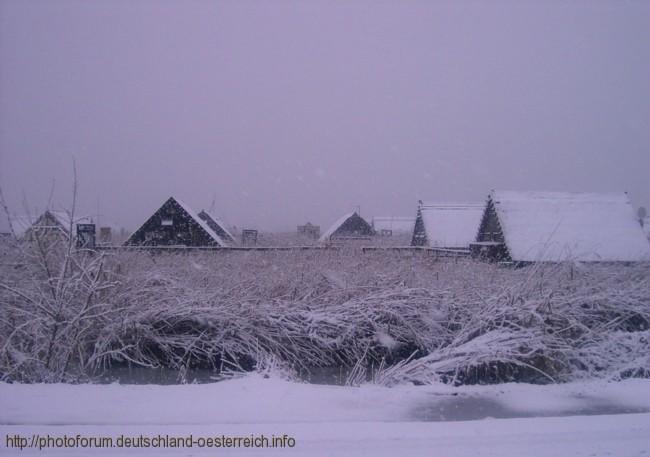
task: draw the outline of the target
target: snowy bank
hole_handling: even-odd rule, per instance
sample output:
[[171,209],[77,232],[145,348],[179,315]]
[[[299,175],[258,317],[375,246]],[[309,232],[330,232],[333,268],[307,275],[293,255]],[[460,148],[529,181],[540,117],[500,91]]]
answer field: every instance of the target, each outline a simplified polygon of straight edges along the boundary
[[[650,413],[579,416],[595,405],[617,406],[618,412],[650,410],[650,381],[594,382],[539,386],[519,384],[452,387],[444,385],[387,388],[375,386],[349,387],[300,384],[252,375],[244,378],[211,384],[166,386],[138,385],[0,384],[0,433],[4,438],[0,446],[0,454],[27,456],[57,455],[64,456],[205,455],[335,457],[363,456],[450,457],[487,456],[501,457],[542,456],[644,456],[650,447]],[[7,437],[49,436],[109,437],[113,440],[126,436],[135,438],[165,435],[181,437],[246,436],[290,436],[297,442],[294,448],[184,448],[178,449],[136,448],[114,448],[19,449],[6,446]],[[500,408],[483,411],[485,420],[463,420],[462,414],[480,412],[487,402]],[[515,416],[566,416],[493,419],[490,412],[508,410]],[[420,416],[427,408],[442,414],[428,422]],[[441,421],[448,412],[451,421]]]
[[[0,384],[0,424],[181,424],[242,423],[395,421],[445,420],[438,416],[422,417],[423,407],[433,411],[440,407],[449,410],[460,409],[454,420],[481,419],[473,405],[495,404],[495,411],[509,411],[508,417],[552,416],[596,414],[599,406],[609,413],[618,413],[650,411],[650,380],[635,379],[618,382],[597,381],[551,385],[510,384],[454,387],[445,385],[384,387],[369,385],[358,387],[329,386],[297,383],[253,374],[242,378],[210,384],[161,386],[157,385],[140,385]],[[488,407],[483,417],[494,417]]]

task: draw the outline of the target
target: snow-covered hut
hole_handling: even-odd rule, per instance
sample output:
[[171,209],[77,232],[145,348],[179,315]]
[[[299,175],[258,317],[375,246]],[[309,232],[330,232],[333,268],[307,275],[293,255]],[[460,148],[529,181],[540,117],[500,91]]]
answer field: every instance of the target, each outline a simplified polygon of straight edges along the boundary
[[234,245],[235,241],[235,237],[228,230],[226,225],[219,219],[212,214],[204,210],[202,210],[198,215],[198,217],[205,221],[212,230],[223,240]]
[[412,234],[415,222],[415,217],[389,216],[376,216],[372,218],[371,225],[376,234],[384,236],[391,236],[399,234]]
[[308,239],[316,240],[320,238],[320,226],[312,224],[308,221],[306,224],[297,226],[297,233],[299,237],[310,238]]
[[354,240],[368,239],[375,234],[372,226],[356,212],[352,212],[344,215],[340,218],[325,232],[324,232],[319,241],[321,242]]
[[228,244],[202,219],[187,205],[174,197],[170,197],[141,227],[132,234],[124,244],[128,246],[172,246],[176,245],[187,246],[207,246],[222,247]]
[[11,216],[11,227],[17,239],[33,240],[35,236],[60,236],[64,239],[68,239],[70,235],[70,227],[75,232],[77,224],[92,224],[92,218],[88,216],[77,216],[71,217],[70,213],[66,211],[57,211],[48,209],[36,218],[25,216]]
[[411,246],[425,246],[449,249],[469,249],[470,244],[476,240],[485,205],[480,203],[420,203],[417,213],[411,242]]
[[551,261],[633,261],[650,260],[650,245],[645,237],[626,193],[517,192],[493,190],[489,196],[476,242],[471,245],[472,254],[496,260],[518,262]]

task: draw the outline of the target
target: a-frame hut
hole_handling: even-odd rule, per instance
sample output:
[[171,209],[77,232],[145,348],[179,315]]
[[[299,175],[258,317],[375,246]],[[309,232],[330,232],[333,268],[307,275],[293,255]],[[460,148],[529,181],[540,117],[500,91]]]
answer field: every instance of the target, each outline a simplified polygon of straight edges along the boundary
[[187,205],[171,196],[138,230],[133,233],[124,244],[128,246],[181,246],[200,247],[205,246],[222,247],[228,244],[203,220]]
[[66,211],[57,211],[48,209],[35,219],[25,216],[21,216],[11,217],[11,225],[15,235],[18,239],[27,240],[33,240],[39,237],[69,239],[71,227],[73,231],[73,237],[76,236],[76,224],[92,224],[93,222],[89,216],[75,216],[73,220],[70,213]]
[[336,241],[357,240],[366,240],[375,234],[373,229],[369,223],[356,212],[352,212],[344,215],[339,219],[325,232],[324,232],[319,241],[322,242]]
[[471,245],[472,254],[494,260],[522,263],[541,261],[624,262],[650,260],[650,245],[645,237],[626,193],[519,192],[515,191],[492,191],[488,199],[476,242]]
[[476,240],[485,204],[477,203],[420,203],[417,213],[411,242],[411,246],[423,246],[439,248],[469,250],[470,243]]

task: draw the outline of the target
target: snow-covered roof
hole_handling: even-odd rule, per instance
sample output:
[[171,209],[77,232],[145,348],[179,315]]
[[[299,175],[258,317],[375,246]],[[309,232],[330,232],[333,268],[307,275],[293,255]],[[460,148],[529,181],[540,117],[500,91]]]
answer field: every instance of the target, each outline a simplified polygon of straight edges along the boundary
[[399,232],[412,233],[415,222],[415,217],[389,216],[375,216],[372,220],[372,226],[375,231],[379,232],[383,230],[389,230],[394,233]]
[[[330,237],[351,218],[355,217],[354,221],[362,225],[366,225],[367,227],[363,229],[363,232],[370,234],[373,230],[371,226],[365,219],[355,212],[351,212],[344,215],[331,225],[327,231],[325,231],[319,239],[319,242],[325,242],[329,241]],[[348,231],[348,226],[344,229]],[[357,228],[352,231],[357,232]]]
[[470,243],[476,240],[485,206],[483,203],[422,203],[419,208],[422,218],[426,234],[428,245],[432,247],[457,248],[468,248]]
[[178,204],[197,224],[201,226],[206,232],[218,245],[223,247],[228,245],[217,233],[213,231],[205,221],[198,216],[190,206],[186,204],[182,201],[174,197],[172,197]]
[[226,224],[220,219],[214,216],[213,213],[203,210],[203,212],[209,216],[230,238],[230,239],[234,241],[236,239],[227,228]]
[[75,215],[73,220],[71,220],[71,214],[66,211],[49,211],[63,227],[67,230],[69,229],[72,223],[73,227],[76,224],[92,223],[93,221],[90,216],[81,216]]
[[324,242],[328,241],[331,235],[346,221],[355,214],[355,212],[351,212],[342,216],[338,219],[330,226],[328,230],[323,233],[319,240],[320,242]]
[[559,261],[566,260],[589,261],[625,261],[650,260],[650,245],[645,237],[626,193],[519,192],[515,191],[492,191],[490,197],[495,207],[507,247],[513,261]]
[[[13,216],[9,219],[11,219],[11,227],[17,237],[22,237],[25,233],[32,225],[36,219],[26,216]],[[7,233],[11,230],[7,227]]]
[[[25,234],[32,226],[36,225],[40,228],[53,228],[62,229],[67,233],[71,224],[71,216],[69,212],[65,211],[60,211],[48,210],[36,218],[24,215],[11,217],[11,224],[15,234],[19,238],[25,235]],[[92,218],[88,216],[79,216],[75,215],[72,226],[79,223],[92,223]],[[57,225],[48,226],[45,221],[45,215],[48,213],[54,218]]]

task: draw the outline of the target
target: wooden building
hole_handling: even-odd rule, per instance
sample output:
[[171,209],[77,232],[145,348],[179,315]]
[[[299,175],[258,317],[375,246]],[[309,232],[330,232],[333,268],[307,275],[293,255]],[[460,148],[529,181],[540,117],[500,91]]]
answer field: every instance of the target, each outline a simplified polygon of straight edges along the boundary
[[258,243],[258,237],[259,233],[257,229],[242,229],[241,234],[241,242],[242,246],[256,246]]
[[297,225],[297,232],[298,236],[316,240],[320,239],[320,226],[314,225],[308,222],[304,225]]
[[637,219],[633,208],[626,193],[519,192],[514,191],[491,191],[481,222],[477,241],[471,245],[472,255],[492,260],[522,263],[539,261],[624,262],[650,260],[650,246]]
[[15,235],[19,240],[32,241],[38,238],[42,239],[47,238],[53,240],[55,239],[68,240],[70,236],[70,229],[72,229],[72,236],[76,237],[77,229],[77,225],[91,225],[93,222],[91,218],[87,216],[75,216],[72,218],[70,213],[66,211],[57,211],[48,209],[35,219],[27,216],[23,216],[11,217],[11,225]]
[[421,203],[418,207],[411,242],[411,246],[424,246],[445,249],[456,249],[469,250],[470,244],[476,240],[485,204],[479,203]]
[[356,212],[352,212],[343,216],[334,223],[321,237],[319,241],[322,242],[354,240],[367,240],[375,234],[374,230],[370,224]]
[[148,218],[142,226],[132,234],[124,244],[128,246],[207,246],[220,247],[227,246],[226,242],[202,219],[187,205],[171,196],[152,216]]

